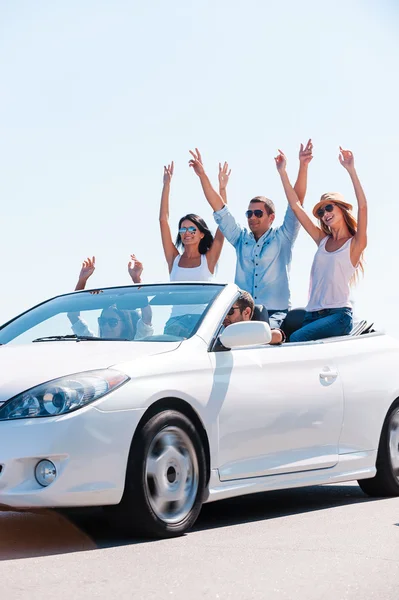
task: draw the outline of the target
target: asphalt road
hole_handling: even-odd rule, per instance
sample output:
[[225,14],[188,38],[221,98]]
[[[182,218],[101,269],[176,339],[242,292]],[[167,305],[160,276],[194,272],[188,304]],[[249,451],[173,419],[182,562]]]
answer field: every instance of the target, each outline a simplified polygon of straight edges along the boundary
[[267,493],[205,505],[194,530],[182,538],[152,542],[128,538],[121,532],[114,532],[101,511],[91,510],[62,512],[0,512],[0,600],[52,598],[56,600],[89,600],[93,598],[144,599],[221,599],[370,600],[399,600],[399,499],[368,499],[355,483]]

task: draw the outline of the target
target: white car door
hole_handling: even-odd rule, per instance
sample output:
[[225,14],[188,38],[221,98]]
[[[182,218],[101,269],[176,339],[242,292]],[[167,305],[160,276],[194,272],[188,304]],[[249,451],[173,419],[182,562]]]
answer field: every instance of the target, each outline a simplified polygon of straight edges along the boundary
[[235,349],[228,351],[210,353],[214,369],[213,409],[218,417],[219,441],[219,472],[221,480],[227,480],[332,467],[338,462],[338,444],[343,418],[343,391],[341,381],[335,365],[335,344],[309,343],[297,345],[267,346]]

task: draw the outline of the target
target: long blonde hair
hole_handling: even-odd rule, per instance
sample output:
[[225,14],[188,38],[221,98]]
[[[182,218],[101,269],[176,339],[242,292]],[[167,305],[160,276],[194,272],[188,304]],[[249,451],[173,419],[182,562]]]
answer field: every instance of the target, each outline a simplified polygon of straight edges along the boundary
[[[345,205],[340,203],[339,200],[335,200],[335,197],[344,197],[339,194],[327,193],[320,198],[322,202],[330,200],[341,209],[345,222],[352,237],[357,233],[357,221],[353,214],[348,209]],[[359,278],[359,270],[364,276],[364,252],[362,252],[355,272],[350,281],[350,285],[353,285],[357,283]],[[322,219],[319,219],[320,227],[323,232],[328,236],[332,236],[331,228],[324,223]]]

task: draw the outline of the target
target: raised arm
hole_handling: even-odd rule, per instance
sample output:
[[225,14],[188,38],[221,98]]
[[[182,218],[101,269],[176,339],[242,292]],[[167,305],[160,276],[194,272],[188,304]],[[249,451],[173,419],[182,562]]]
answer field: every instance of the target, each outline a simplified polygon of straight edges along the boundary
[[[211,249],[207,253],[208,266],[211,272],[214,273],[215,268],[220,256],[223,246],[225,238],[219,226],[216,231]],[[220,162],[219,165],[219,172],[218,176],[219,182],[219,193],[226,205],[227,203],[227,198],[226,189],[231,172],[227,162],[224,162],[223,168]]]
[[[75,291],[80,291],[85,289],[87,281],[94,272],[95,268],[95,257],[93,256],[92,258],[88,257],[87,259],[83,261],[80,273],[78,279],[78,281],[75,287]],[[70,312],[66,315],[73,326],[78,320],[80,316],[80,312]],[[79,333],[80,335],[84,335],[86,333]]]
[[202,161],[201,155],[198,149],[196,147],[195,152],[189,151],[193,158],[189,162],[189,166],[192,167],[195,172],[198,176],[200,180],[205,196],[208,202],[212,208],[215,213],[220,210],[226,205],[222,197],[213,187],[208,177],[205,172]]
[[279,153],[275,160],[277,169],[280,175],[283,186],[288,202],[296,217],[307,232],[318,245],[321,239],[326,236],[325,235],[320,228],[316,226],[304,210],[295,190],[290,183],[286,170],[286,157],[280,149]]
[[305,147],[301,143],[299,154],[299,170],[296,182],[294,186],[295,191],[302,206],[306,195],[307,185],[307,180],[308,166],[311,161],[313,157],[312,153],[313,147],[312,141],[313,140],[309,139]]
[[223,200],[226,205],[227,203],[227,198],[226,189],[228,184],[231,171],[227,162],[224,162],[223,168],[219,162],[219,172],[218,176],[219,182],[219,193]]
[[87,281],[91,276],[94,272],[95,268],[95,257],[93,256],[92,258],[88,258],[83,261],[81,270],[79,276],[78,281],[75,287],[75,291],[85,290],[86,285]]
[[244,230],[236,221],[229,211],[227,206],[220,194],[215,191],[206,174],[202,163],[202,159],[199,151],[197,148],[195,152],[189,151],[193,158],[189,161],[189,165],[199,177],[205,195],[214,212],[214,218],[219,227],[220,231],[216,231],[215,239],[221,239],[222,234],[234,247],[238,242]]
[[168,265],[169,273],[171,272],[174,260],[178,254],[178,251],[173,241],[169,224],[169,205],[170,185],[174,170],[174,165],[173,161],[168,166],[164,166],[163,188],[162,190],[160,210],[159,218],[160,224],[161,236],[165,257]]
[[367,245],[367,221],[368,215],[367,202],[366,197],[357,174],[354,163],[354,157],[352,152],[348,150],[343,150],[340,146],[340,151],[339,160],[342,166],[346,169],[350,176],[354,189],[358,207],[357,231],[354,237],[351,247],[351,260],[353,265],[357,265],[360,259],[362,253],[365,249]]
[[134,284],[138,284],[141,283],[141,275],[143,271],[143,264],[138,260],[134,254],[131,254],[130,257],[131,259],[128,264],[128,272]]
[[214,273],[215,268],[220,256],[223,246],[225,238],[219,227],[218,227],[215,233],[214,240],[212,245],[210,249],[207,253],[207,259],[209,270]]
[[[138,260],[134,254],[131,254],[131,260],[128,264],[128,271],[131,278],[134,284],[138,284],[142,282],[141,277],[143,270],[143,264]],[[148,305],[141,309],[142,317],[143,322],[147,325],[151,326],[152,322],[152,308]]]

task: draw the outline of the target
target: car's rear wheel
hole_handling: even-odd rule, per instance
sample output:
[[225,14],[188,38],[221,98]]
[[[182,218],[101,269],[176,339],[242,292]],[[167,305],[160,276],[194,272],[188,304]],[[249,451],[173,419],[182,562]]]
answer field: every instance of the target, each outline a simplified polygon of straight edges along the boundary
[[194,425],[185,415],[173,410],[166,410],[154,416],[137,432],[130,452],[124,496],[118,508],[125,529],[154,537],[174,537],[183,534],[190,529],[196,520],[201,509],[206,479],[206,460],[200,437]]
[[382,497],[387,496],[399,496],[399,400],[391,408],[385,420],[381,436],[376,463],[377,471],[375,478],[359,480],[359,485],[364,492],[371,496],[378,496]]

